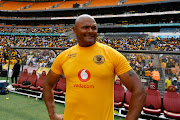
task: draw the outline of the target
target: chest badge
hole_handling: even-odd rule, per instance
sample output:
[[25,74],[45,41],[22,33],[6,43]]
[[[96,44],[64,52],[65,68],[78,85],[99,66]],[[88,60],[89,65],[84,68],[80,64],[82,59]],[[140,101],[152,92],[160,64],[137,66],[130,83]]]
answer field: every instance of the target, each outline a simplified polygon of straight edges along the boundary
[[99,65],[104,63],[105,61],[105,60],[104,56],[100,55],[96,55],[93,59],[93,60],[96,64],[100,64]]

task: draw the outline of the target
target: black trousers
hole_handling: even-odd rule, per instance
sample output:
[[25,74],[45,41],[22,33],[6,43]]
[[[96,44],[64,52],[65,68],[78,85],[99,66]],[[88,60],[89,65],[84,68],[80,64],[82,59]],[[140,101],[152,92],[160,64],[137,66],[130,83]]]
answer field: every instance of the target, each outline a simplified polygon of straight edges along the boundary
[[11,78],[13,84],[14,83],[14,79],[15,77],[15,82],[17,85],[17,79],[18,75],[14,74],[13,74]]
[[153,81],[156,85],[157,90],[158,88],[158,81],[154,80]]

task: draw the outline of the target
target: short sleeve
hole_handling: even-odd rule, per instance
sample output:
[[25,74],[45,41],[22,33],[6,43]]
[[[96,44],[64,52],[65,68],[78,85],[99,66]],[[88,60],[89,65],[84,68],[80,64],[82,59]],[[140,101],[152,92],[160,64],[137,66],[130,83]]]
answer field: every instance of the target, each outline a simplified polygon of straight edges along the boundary
[[63,73],[62,67],[63,59],[63,54],[59,54],[54,61],[54,62],[51,67],[51,70],[55,73],[59,75],[62,75]]
[[108,54],[112,55],[110,56],[113,62],[115,70],[115,72],[118,76],[127,72],[133,68],[129,65],[129,64],[126,58],[119,52],[112,48],[112,51]]

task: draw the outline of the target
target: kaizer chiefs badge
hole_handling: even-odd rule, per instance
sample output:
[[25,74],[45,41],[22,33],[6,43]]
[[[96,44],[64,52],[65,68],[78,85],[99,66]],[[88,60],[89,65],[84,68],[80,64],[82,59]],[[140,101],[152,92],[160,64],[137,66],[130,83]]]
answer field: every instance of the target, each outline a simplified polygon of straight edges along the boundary
[[174,91],[174,88],[172,87],[171,86],[170,91]]
[[99,65],[104,63],[105,62],[105,58],[101,55],[96,55],[93,59],[93,60],[96,64],[100,64]]

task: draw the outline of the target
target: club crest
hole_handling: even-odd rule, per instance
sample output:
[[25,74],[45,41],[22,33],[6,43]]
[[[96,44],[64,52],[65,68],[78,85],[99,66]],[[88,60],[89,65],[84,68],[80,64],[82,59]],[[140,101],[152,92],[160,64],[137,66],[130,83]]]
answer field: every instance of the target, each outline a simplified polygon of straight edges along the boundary
[[104,63],[105,62],[105,58],[101,55],[96,55],[93,59],[93,60],[96,64],[100,64],[99,65]]

